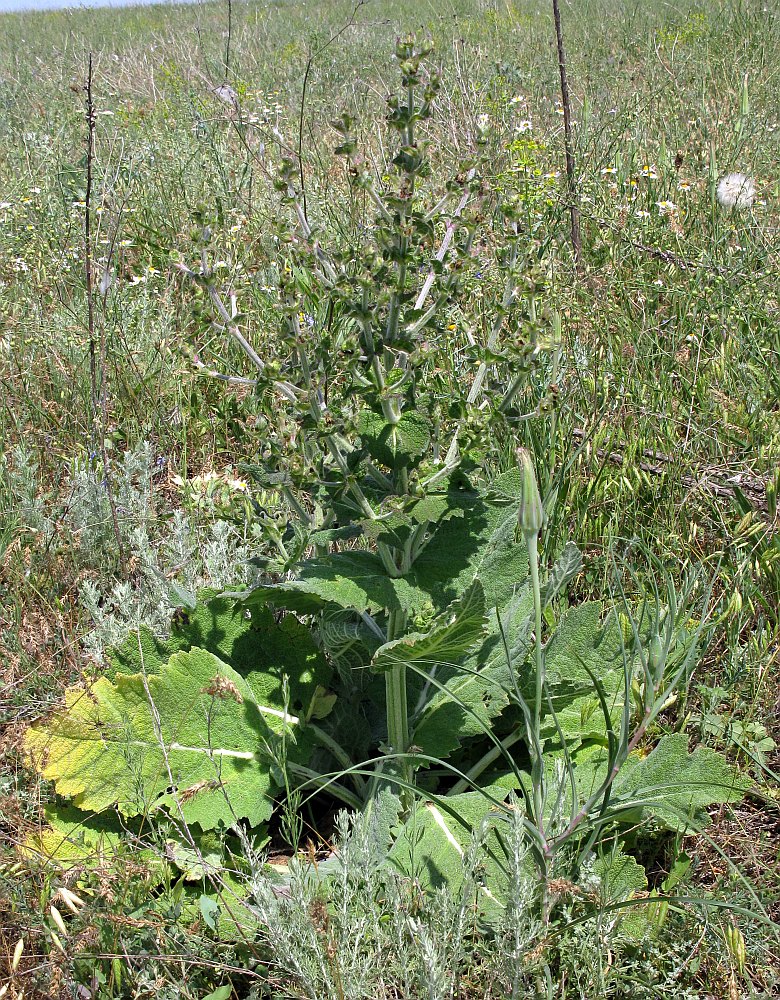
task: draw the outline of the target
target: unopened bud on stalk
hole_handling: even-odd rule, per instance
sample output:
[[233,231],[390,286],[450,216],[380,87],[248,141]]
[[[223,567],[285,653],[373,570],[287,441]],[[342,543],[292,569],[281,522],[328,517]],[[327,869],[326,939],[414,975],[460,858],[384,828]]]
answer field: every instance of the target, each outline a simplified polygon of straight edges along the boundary
[[649,660],[651,671],[657,676],[663,668],[666,657],[666,653],[662,639],[658,634],[651,638],[649,649]]
[[738,618],[742,610],[743,603],[740,591],[737,588],[732,595],[725,609],[724,614],[725,618]]
[[544,510],[538,488],[535,470],[531,457],[527,450],[523,448],[517,448],[517,456],[520,468],[522,489],[522,497],[518,517],[518,522],[521,530],[525,536],[537,536],[543,527],[544,519]]

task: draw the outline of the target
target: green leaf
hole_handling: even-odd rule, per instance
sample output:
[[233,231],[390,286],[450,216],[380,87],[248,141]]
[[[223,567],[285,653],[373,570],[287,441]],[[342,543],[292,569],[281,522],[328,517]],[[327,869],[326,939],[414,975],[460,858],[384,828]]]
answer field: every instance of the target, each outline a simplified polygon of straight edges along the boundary
[[459,600],[453,603],[441,617],[435,620],[426,634],[413,633],[380,646],[370,663],[373,671],[381,673],[400,665],[416,665],[424,668],[455,667],[463,660],[468,652],[484,634],[486,623],[484,594],[480,584],[476,581]]
[[526,547],[516,540],[516,508],[486,503],[477,492],[452,488],[449,495],[454,516],[441,519],[430,540],[405,577],[390,577],[378,555],[367,551],[348,551],[304,561],[299,568],[298,579],[283,584],[258,586],[245,597],[246,606],[253,608],[269,603],[305,614],[317,613],[328,605],[370,613],[402,610],[410,614],[422,612],[432,605],[436,611],[443,611],[478,578],[483,586],[487,607],[504,607],[516,588],[524,583],[528,575],[528,561]]
[[305,711],[316,685],[327,686],[331,672],[309,629],[291,614],[276,621],[268,608],[258,608],[250,615],[245,608],[234,600],[205,591],[201,596],[202,601],[193,611],[177,612],[173,619],[171,638],[163,643],[143,627],[118,649],[110,652],[109,657],[113,667],[106,675],[112,677],[117,673],[158,673],[174,652],[190,650],[195,647],[209,651],[250,681],[256,699],[261,703],[281,706],[283,676],[288,676],[290,708],[294,715]]
[[688,754],[688,738],[682,733],[664,735],[649,755],[643,758],[633,755],[621,770],[615,782],[613,807],[629,808],[633,802],[646,815],[674,831],[699,831],[711,822],[705,808],[711,805],[740,801],[753,783],[716,751],[701,745]]
[[404,412],[398,423],[390,425],[382,415],[365,409],[358,416],[357,429],[370,456],[389,468],[394,469],[399,465],[409,465],[420,459],[430,447],[430,420],[423,415],[413,412]]
[[179,649],[181,645],[174,640],[162,641],[144,625],[136,631],[132,632],[121,646],[107,651],[108,666],[105,675],[110,679],[118,673],[134,673],[144,669],[148,673],[157,672],[173,653]]
[[522,500],[523,486],[523,478],[519,467],[515,467],[496,477],[490,484],[486,491],[489,495],[497,497],[504,500],[512,501],[518,503]]
[[23,856],[55,864],[67,869],[80,865],[86,865],[96,857],[110,858],[121,849],[122,827],[116,815],[109,813],[94,816],[70,806],[47,804],[43,812],[44,825],[28,837],[19,849]]
[[[437,678],[444,684],[441,688],[433,687],[431,697],[414,718],[410,740],[425,753],[443,760],[460,746],[465,739],[482,735],[491,728],[492,721],[509,705],[512,682],[511,672],[503,643],[495,625],[489,634],[485,636],[477,651],[463,660],[461,668],[448,673],[440,671]],[[533,599],[530,588],[526,587],[514,600],[504,616],[504,632],[510,645],[518,641],[520,633],[524,633],[533,608]]]
[[219,874],[224,866],[224,857],[222,841],[218,835],[210,831],[196,839],[194,844],[179,838],[170,837],[166,840],[165,849],[166,855],[177,867],[186,881],[199,881]]
[[320,685],[315,690],[307,712],[307,721],[312,719],[321,720],[327,717],[332,711],[337,700],[337,696],[334,692],[329,692]]
[[[490,824],[490,816],[493,806],[490,800],[481,792],[468,792],[436,802],[429,801],[418,806],[401,830],[388,856],[389,861],[402,875],[417,880],[424,889],[445,887],[456,897],[463,888],[465,880],[464,861],[475,831],[485,824]],[[491,826],[479,851],[480,873],[475,902],[478,910],[482,915],[495,916],[503,911],[507,882],[506,869],[502,862],[503,852],[495,832]],[[504,789],[486,789],[486,793],[493,793],[501,802],[507,793]]]
[[369,800],[363,813],[356,816],[354,820],[353,837],[361,839],[369,864],[379,868],[386,863],[389,850],[403,810],[401,799],[389,788],[385,788]]
[[220,912],[220,907],[216,900],[210,896],[205,894],[200,896],[198,903],[200,912],[204,921],[211,930],[216,930]]
[[600,879],[602,902],[605,904],[624,901],[647,888],[647,876],[644,868],[631,856],[624,853],[622,845],[618,844],[610,851],[595,858],[592,865],[593,872]]
[[[603,688],[613,723],[617,723],[624,703],[625,669],[633,676],[634,656],[625,645],[621,624],[615,611],[609,611],[602,623],[603,607],[599,602],[589,602],[565,612],[545,650],[545,662],[549,695],[560,726],[568,743],[572,745],[590,739],[603,740],[606,735],[606,723],[588,669],[598,678]],[[557,742],[557,729],[549,713],[545,708],[545,735]],[[524,686],[530,694],[530,683]]]
[[294,736],[296,719],[284,724],[283,705],[259,703],[249,682],[207,650],[195,649],[174,654],[157,675],[117,675],[114,684],[102,677],[87,691],[78,687],[67,690],[65,707],[28,729],[24,743],[40,773],[54,782],[59,793],[72,798],[78,809],[101,811],[116,803],[123,815],[134,816],[164,806],[181,812],[183,818],[208,830],[246,817],[254,826],[270,818],[276,782],[272,777],[273,758],[269,754],[284,727]]
[[489,503],[478,494],[468,490],[451,489],[450,493],[452,506],[463,511],[463,517],[449,519],[441,523],[413,566],[413,574],[418,586],[425,591],[436,608],[441,610],[463,593],[476,577],[482,583],[488,608],[505,605],[515,587],[523,583],[528,577],[528,560],[525,546],[515,540],[517,507]]
[[138,867],[138,877],[151,889],[165,879],[168,866],[158,850],[153,847],[140,846],[135,838],[144,831],[139,823],[131,825],[125,822],[112,810],[95,815],[61,803],[48,803],[43,810],[42,823],[36,831],[28,836],[18,849],[21,856],[66,871],[122,866],[129,857]]
[[406,578],[389,578],[379,556],[366,551],[350,551],[305,561],[300,567],[298,579],[284,584],[257,587],[246,599],[247,606],[254,607],[269,603],[302,613],[315,613],[328,604],[357,611],[410,610],[422,608],[425,596]]
[[202,1000],[228,1000],[233,994],[233,987],[229,984],[221,986],[203,997]]
[[580,571],[582,567],[582,554],[575,544],[568,541],[551,570],[543,595],[543,604],[546,608],[565,589],[568,584]]
[[323,645],[331,659],[341,668],[348,671],[364,667],[369,661],[382,640],[365,622],[362,618],[352,611],[339,608],[327,608],[322,614],[320,621],[320,635]]

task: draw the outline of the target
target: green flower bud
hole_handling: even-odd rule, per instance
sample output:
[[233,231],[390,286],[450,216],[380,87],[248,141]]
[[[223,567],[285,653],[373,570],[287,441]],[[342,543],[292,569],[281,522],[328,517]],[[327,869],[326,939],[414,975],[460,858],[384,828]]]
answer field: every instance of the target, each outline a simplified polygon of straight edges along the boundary
[[518,448],[517,455],[520,467],[522,487],[522,496],[518,518],[518,522],[521,530],[525,536],[537,536],[544,525],[544,510],[538,488],[535,470],[531,457],[527,450],[523,448]]
[[654,635],[650,642],[649,651],[649,661],[652,672],[656,675],[662,670],[665,662],[665,653],[663,641],[659,635]]

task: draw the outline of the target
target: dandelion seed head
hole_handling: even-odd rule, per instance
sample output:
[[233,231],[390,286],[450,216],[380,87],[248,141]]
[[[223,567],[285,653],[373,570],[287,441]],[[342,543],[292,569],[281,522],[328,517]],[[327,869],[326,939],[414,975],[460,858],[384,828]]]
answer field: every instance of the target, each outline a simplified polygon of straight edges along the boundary
[[736,172],[726,175],[718,183],[716,193],[719,204],[726,209],[744,209],[752,206],[756,191],[754,181],[745,174]]
[[229,84],[224,83],[219,86],[214,88],[213,92],[216,97],[224,103],[233,107],[238,107],[238,94]]

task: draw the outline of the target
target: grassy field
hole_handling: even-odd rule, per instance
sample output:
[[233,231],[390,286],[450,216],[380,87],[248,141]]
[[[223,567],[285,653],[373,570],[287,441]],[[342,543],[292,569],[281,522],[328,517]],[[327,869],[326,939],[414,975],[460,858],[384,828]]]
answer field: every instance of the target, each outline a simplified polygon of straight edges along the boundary
[[[572,255],[560,83],[551,4],[540,0],[369,0],[364,2],[277,0],[0,16],[0,643],[3,695],[0,701],[0,987],[8,997],[520,996],[510,965],[530,961],[529,989],[550,997],[771,997],[780,981],[772,919],[778,920],[778,686],[780,575],[777,493],[780,482],[780,106],[777,99],[780,13],[758,0],[583,1],[562,6],[572,104],[577,203],[582,215],[582,262]],[[641,753],[663,734],[682,733],[723,753],[755,783],[744,801],[714,809],[706,834],[635,837],[652,892],[679,893],[681,901],[647,933],[612,924],[608,907],[587,924],[571,898],[544,974],[533,964],[552,938],[531,924],[511,940],[477,934],[436,938],[440,914],[386,883],[373,888],[412,923],[417,966],[394,965],[387,954],[403,948],[393,929],[373,936],[367,888],[344,890],[358,912],[339,923],[317,896],[300,895],[309,931],[286,910],[285,948],[305,954],[311,927],[324,955],[347,953],[355,940],[373,942],[334,993],[314,966],[285,964],[260,931],[225,942],[207,902],[187,911],[185,877],[158,873],[167,842],[121,841],[118,865],[59,867],[20,849],[40,832],[55,789],[34,774],[21,747],[24,729],[58,704],[66,687],[105,670],[106,652],[144,624],[164,637],[174,611],[201,587],[232,588],[257,577],[247,559],[273,551],[291,509],[266,483],[253,483],[242,463],[296,467],[302,446],[266,393],[249,385],[254,367],[225,329],[233,319],[276,378],[288,378],[298,363],[288,318],[299,313],[333,409],[348,411],[357,390],[338,303],[305,267],[305,246],[278,170],[286,157],[316,240],[348,268],[369,241],[377,208],[351,180],[332,122],[347,111],[365,170],[383,191],[394,173],[384,115],[397,80],[396,37],[410,31],[433,38],[442,82],[431,116],[422,124],[431,168],[417,190],[428,210],[447,181],[476,170],[455,293],[440,296],[420,357],[419,384],[433,400],[435,456],[459,416],[448,405],[485,365],[484,404],[468,417],[473,479],[484,483],[514,467],[518,443],[533,453],[548,513],[541,554],[550,563],[571,538],[585,555],[568,600],[606,599],[619,585],[637,602],[661,571],[679,586],[694,569],[711,584],[705,653],[649,729]],[[487,348],[507,276],[502,207],[511,204],[515,229],[513,267],[525,313]],[[528,336],[543,346],[500,432],[486,417],[508,388],[500,365],[518,363]],[[729,210],[717,197],[718,180],[735,172],[754,179],[751,205]],[[187,279],[207,258],[230,315],[216,323],[208,285]],[[89,158],[85,88],[91,56],[94,146]],[[88,901],[67,909],[68,888]]]

